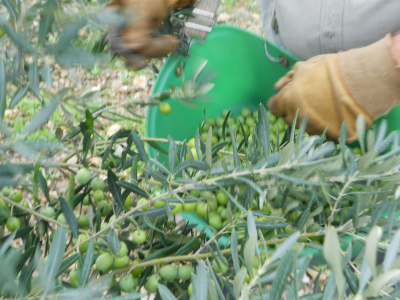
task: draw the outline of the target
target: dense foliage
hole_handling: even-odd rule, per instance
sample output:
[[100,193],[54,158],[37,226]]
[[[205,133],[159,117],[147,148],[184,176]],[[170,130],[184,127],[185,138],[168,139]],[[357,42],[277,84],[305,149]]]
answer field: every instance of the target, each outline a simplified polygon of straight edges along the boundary
[[[400,278],[398,250],[400,242],[399,221],[397,211],[400,195],[397,183],[400,179],[400,150],[397,133],[386,134],[386,122],[366,132],[363,117],[358,118],[359,149],[355,151],[345,144],[347,127],[343,124],[339,144],[325,140],[325,136],[310,136],[305,133],[307,119],[300,120],[298,129],[285,126],[268,113],[263,105],[254,113],[244,109],[235,122],[227,110],[214,126],[212,119],[206,118],[190,141],[145,138],[135,130],[121,130],[105,140],[99,140],[94,125],[95,121],[113,107],[103,107],[95,111],[77,101],[86,116],[65,136],[59,135],[59,142],[29,142],[25,136],[45,124],[61,102],[64,107],[76,100],[64,89],[55,93],[40,84],[41,80],[51,87],[50,58],[62,64],[89,62],[107,55],[102,41],[100,54],[78,48],[77,31],[89,21],[95,25],[95,13],[61,28],[60,7],[65,12],[77,6],[50,0],[25,7],[22,1],[2,0],[7,12],[0,16],[0,27],[7,41],[6,54],[0,61],[0,110],[2,138],[0,142],[0,250],[0,293],[3,298],[50,299],[54,298],[89,299],[95,298],[138,299],[154,293],[157,299],[308,299],[393,299],[400,296],[395,284]],[[21,132],[15,132],[3,122],[5,109],[17,103],[29,92],[42,99],[46,105]],[[195,77],[160,95],[149,96],[141,105],[158,105],[168,98],[190,104],[213,87],[210,82],[197,87]],[[69,186],[62,195],[52,195],[49,176],[55,171],[69,178]],[[210,224],[208,231],[198,229],[195,222],[177,222],[179,213],[195,211]],[[157,158],[148,157],[146,147],[153,147],[161,151],[160,143],[168,143],[168,168]],[[310,267],[319,271],[310,290],[300,297],[299,290],[305,291],[304,275]],[[64,161],[54,161],[54,155],[68,151]],[[36,32],[29,32],[35,19],[40,22]],[[326,282],[319,279],[323,272],[330,274]],[[377,252],[385,256],[377,260]],[[77,162],[68,162],[74,156]]]

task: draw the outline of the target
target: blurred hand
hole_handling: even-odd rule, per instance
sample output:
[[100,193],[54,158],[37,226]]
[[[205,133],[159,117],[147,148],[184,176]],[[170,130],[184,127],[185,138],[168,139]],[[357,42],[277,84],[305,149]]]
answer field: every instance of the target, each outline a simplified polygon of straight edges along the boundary
[[351,142],[357,139],[356,124],[358,114],[364,115],[367,127],[371,125],[373,120],[385,114],[394,106],[400,103],[400,64],[396,57],[398,36],[392,39],[388,34],[385,38],[372,45],[365,47],[335,54],[320,55],[303,62],[296,63],[293,69],[289,72],[275,84],[275,89],[279,92],[268,100],[268,107],[275,116],[283,116],[286,123],[291,126],[297,110],[299,109],[298,124],[303,116],[308,115],[307,132],[311,134],[322,134],[327,128],[327,139],[338,140],[342,123],[346,121],[347,133],[347,142]]
[[124,56],[127,60],[130,66],[136,69],[141,69],[146,65],[145,60],[150,58],[163,57],[174,51],[181,41],[172,35],[166,35],[154,36],[153,31],[160,26],[163,21],[169,14],[169,9],[174,6],[180,8],[194,4],[197,0],[114,0],[108,5],[112,8],[116,8],[129,23],[122,26],[123,25],[111,24],[110,29],[109,38],[111,49],[114,53]]

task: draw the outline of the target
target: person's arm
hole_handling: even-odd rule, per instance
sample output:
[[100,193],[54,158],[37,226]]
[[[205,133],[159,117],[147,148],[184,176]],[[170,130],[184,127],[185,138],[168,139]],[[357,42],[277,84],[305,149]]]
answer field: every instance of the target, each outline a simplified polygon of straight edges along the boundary
[[109,24],[109,35],[108,37],[111,51],[116,54],[125,57],[129,65],[137,70],[145,67],[148,59],[166,56],[177,48],[180,43],[178,38],[169,34],[164,34],[157,36],[153,35],[153,31],[160,26],[162,22],[169,15],[170,7],[180,8],[195,4],[196,0],[114,0],[109,5],[109,7],[118,11],[124,16],[124,22],[119,21]]
[[299,108],[299,119],[307,115],[309,119],[307,129],[310,134],[322,134],[327,128],[327,137],[334,140],[338,140],[342,123],[346,121],[347,133],[347,142],[357,139],[356,122],[358,115],[363,114],[368,127],[372,121],[385,114],[393,107],[400,103],[400,35],[392,37],[388,34],[385,38],[369,46],[335,54],[320,55],[303,62],[296,63],[292,71],[278,81],[275,86],[278,93],[269,100],[268,105],[272,113],[278,116],[284,116],[285,121],[291,125]]

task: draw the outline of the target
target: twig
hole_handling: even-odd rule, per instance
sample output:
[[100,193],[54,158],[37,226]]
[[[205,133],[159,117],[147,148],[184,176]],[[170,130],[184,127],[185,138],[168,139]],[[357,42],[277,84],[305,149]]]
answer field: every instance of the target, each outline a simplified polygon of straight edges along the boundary
[[336,211],[336,209],[342,197],[343,197],[346,195],[346,191],[349,186],[352,182],[356,181],[358,173],[358,171],[352,175],[344,185],[339,193],[339,194],[333,208],[332,209],[328,218],[328,227],[329,227],[334,218],[334,215]]
[[68,225],[63,224],[57,221],[56,219],[50,218],[37,212],[18,203],[11,200],[7,197],[2,196],[2,199],[9,204],[29,213],[38,217],[48,222],[56,224],[59,226],[65,227],[68,228]]

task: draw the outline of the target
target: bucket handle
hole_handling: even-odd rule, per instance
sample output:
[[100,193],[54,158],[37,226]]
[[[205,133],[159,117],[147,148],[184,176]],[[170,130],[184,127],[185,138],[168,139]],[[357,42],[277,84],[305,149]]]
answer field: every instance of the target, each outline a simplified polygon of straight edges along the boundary
[[276,58],[270,55],[269,51],[268,53],[268,47],[267,42],[266,40],[264,44],[265,52],[265,53],[268,59],[273,62],[281,63],[283,65],[281,66],[287,67],[289,66],[289,62],[287,58],[283,55],[280,55],[279,58]]

